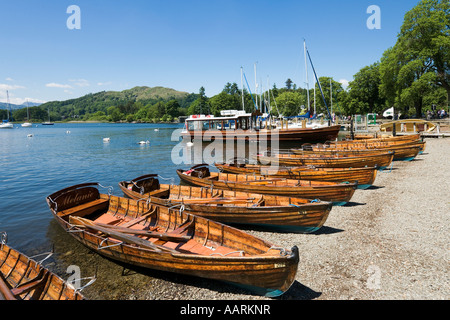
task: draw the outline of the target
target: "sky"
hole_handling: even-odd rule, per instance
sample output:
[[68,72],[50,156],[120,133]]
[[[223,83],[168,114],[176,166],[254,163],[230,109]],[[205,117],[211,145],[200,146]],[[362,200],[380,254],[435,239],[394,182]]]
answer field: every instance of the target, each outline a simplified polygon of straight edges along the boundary
[[[299,87],[314,86],[314,75],[309,62],[306,71],[303,45],[305,41],[318,77],[327,76],[346,85],[360,69],[380,60],[384,51],[394,45],[406,12],[412,9],[420,0],[317,0],[313,1],[297,0],[229,0],[225,1],[217,0],[127,0],[44,0],[0,0],[0,102],[6,102],[6,90],[11,103],[22,104],[26,101],[40,103],[57,100],[66,100],[101,91],[120,91],[139,86],[161,86],[196,94],[202,86],[209,97],[221,92],[227,82],[241,84],[241,68],[245,76],[242,84],[254,94],[257,82],[259,90],[265,90],[270,86],[284,87],[288,77]],[[368,7],[377,5],[379,15]],[[74,4],[78,10],[71,10]]]

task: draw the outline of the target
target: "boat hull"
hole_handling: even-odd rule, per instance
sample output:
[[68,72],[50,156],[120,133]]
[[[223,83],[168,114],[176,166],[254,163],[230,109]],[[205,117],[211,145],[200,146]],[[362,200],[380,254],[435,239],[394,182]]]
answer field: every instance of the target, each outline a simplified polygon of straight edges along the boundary
[[[141,193],[129,187],[131,182],[123,181],[118,184],[125,196],[134,199],[145,199],[153,203],[169,207],[182,204],[186,212],[213,220],[228,224],[254,226],[272,230],[308,233],[319,230],[325,223],[332,208],[332,202],[316,201],[312,202],[308,200],[278,196],[256,194],[225,190],[178,185],[160,185],[158,189]],[[214,198],[221,197],[225,199],[252,199],[241,206],[234,203],[226,203],[214,204]],[[212,199],[210,205],[203,200]]]
[[239,175],[224,173],[210,173],[216,174],[217,180],[197,177],[186,174],[187,171],[178,169],[177,173],[181,180],[189,184],[204,187],[212,187],[226,190],[241,191],[255,193],[295,197],[309,199],[313,200],[318,199],[331,202],[335,205],[344,205],[350,201],[358,184],[343,184],[329,182],[286,179],[273,180],[266,179],[265,177],[253,175]]
[[382,152],[384,153],[362,156],[355,156],[339,157],[315,155],[308,156],[304,156],[292,154],[285,154],[272,157],[260,155],[256,156],[258,161],[265,164],[269,164],[279,166],[279,165],[288,166],[309,166],[335,168],[351,168],[372,167],[376,166],[379,170],[387,167],[392,163],[394,156],[394,152]]
[[8,300],[84,300],[83,295],[59,277],[45,268],[40,264],[18,251],[5,244],[0,244],[0,282],[2,282],[0,293],[0,301],[2,297]]
[[[55,218],[62,227],[76,239],[92,250],[108,258],[141,267],[234,283],[244,286],[258,288],[258,292],[270,296],[277,296],[287,291],[295,279],[299,260],[298,249],[294,246],[290,251],[283,249],[235,228],[176,209],[171,209],[142,201],[102,194],[95,194],[91,186],[83,185],[82,188],[75,186],[48,196],[47,201]],[[89,227],[81,227],[73,222],[80,219],[80,212],[65,214],[66,210],[73,210],[81,206],[75,199],[84,199],[84,208],[99,200],[106,202],[106,207],[86,216],[84,210],[83,215],[96,226],[101,220],[110,225],[117,221],[121,223],[144,219],[126,230],[159,230],[165,235],[188,237],[182,241],[153,239],[152,235],[137,237],[139,241],[119,238],[120,235],[92,231]],[[85,192],[79,190],[84,188],[90,189]],[[75,202],[64,207],[70,201]]]
[[257,130],[236,130],[232,131],[226,130],[215,130],[193,131],[183,131],[182,136],[184,141],[191,141],[195,139],[201,139],[204,141],[209,141],[218,139],[229,140],[234,140],[257,141],[261,140],[272,141],[297,141],[302,143],[313,142],[322,142],[336,140],[340,130],[340,125],[334,125],[334,126],[314,128],[300,128],[265,130],[267,129]]
[[275,167],[259,165],[244,165],[222,164],[216,163],[215,166],[222,172],[238,174],[256,174],[270,177],[296,179],[316,181],[343,182],[358,183],[358,189],[366,189],[373,185],[377,174],[377,167],[351,168],[324,168],[300,167]]

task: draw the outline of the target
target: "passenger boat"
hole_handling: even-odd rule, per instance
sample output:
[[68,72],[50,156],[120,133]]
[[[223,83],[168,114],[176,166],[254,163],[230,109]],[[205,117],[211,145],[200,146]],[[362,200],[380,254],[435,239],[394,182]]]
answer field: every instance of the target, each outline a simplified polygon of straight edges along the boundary
[[66,282],[58,276],[50,271],[39,263],[22,253],[12,248],[3,242],[0,246],[0,300],[84,300],[84,296],[71,285]]
[[294,246],[290,251],[235,228],[201,217],[190,214],[177,208],[169,208],[153,204],[148,201],[142,201],[101,193],[97,183],[87,183],[69,187],[49,195],[46,199],[53,215],[60,225],[76,239],[92,250],[106,257],[129,264],[147,268],[218,280],[233,283],[272,297],[283,294],[293,283],[298,268],[299,258],[298,248]]
[[185,127],[182,132],[183,140],[190,142],[194,139],[201,139],[204,141],[210,141],[216,139],[234,140],[257,141],[263,139],[267,141],[273,141],[276,139],[279,141],[294,141],[303,143],[310,142],[323,142],[337,139],[341,126],[337,125],[317,127],[313,128],[309,127],[301,128],[297,127],[293,128],[286,127],[273,129],[268,128],[261,119],[262,114],[258,111],[251,113],[245,113],[244,111],[230,110],[225,110],[219,118],[212,115],[192,115],[185,120]]
[[192,167],[190,170],[185,170],[177,169],[177,173],[181,180],[192,185],[237,191],[286,196],[310,199],[318,199],[325,201],[333,202],[333,205],[344,205],[349,202],[357,187],[357,183],[339,183],[320,181],[299,180],[280,178],[269,178],[264,176],[210,172],[208,165],[203,164]]
[[303,166],[308,165],[318,167],[341,168],[346,168],[377,167],[378,170],[386,168],[392,163],[394,156],[394,152],[390,151],[379,151],[371,154],[357,155],[341,155],[311,154],[306,155],[294,154],[266,153],[254,156],[257,160],[263,164],[270,164],[273,166]]
[[304,233],[314,232],[321,228],[327,219],[333,203],[316,200],[310,200],[298,198],[259,194],[226,190],[179,185],[160,184],[157,175],[149,174],[134,179],[130,181],[119,181],[119,186],[125,196],[138,200],[141,199],[169,207],[177,206],[190,213],[227,224],[248,225],[254,225],[281,231],[290,231]]
[[358,183],[358,189],[366,189],[373,185],[377,174],[377,170],[376,166],[372,167],[352,168],[319,168],[311,166],[299,166],[295,167],[279,166],[273,166],[254,164],[240,164],[236,162],[231,163],[215,163],[215,166],[222,172],[238,174],[256,174],[276,178],[283,178],[307,180],[317,181],[342,182]]
[[353,145],[332,147],[328,148],[313,147],[309,151],[307,146],[305,149],[307,150],[295,148],[291,149],[294,154],[303,155],[323,155],[338,155],[357,156],[361,156],[370,154],[374,152],[383,152],[390,151],[394,152],[394,156],[393,160],[400,160],[409,161],[415,158],[421,151],[425,142],[420,143],[416,143],[388,146],[381,146],[377,148],[363,148],[362,146],[359,148]]

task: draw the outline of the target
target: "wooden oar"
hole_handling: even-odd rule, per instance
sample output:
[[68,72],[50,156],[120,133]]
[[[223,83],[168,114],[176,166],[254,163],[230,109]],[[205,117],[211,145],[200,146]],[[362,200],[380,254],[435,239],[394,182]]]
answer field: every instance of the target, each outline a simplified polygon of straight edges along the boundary
[[244,198],[240,198],[236,197],[238,198],[209,198],[205,199],[203,198],[199,198],[191,199],[193,198],[183,199],[169,199],[170,201],[175,202],[179,202],[187,204],[221,204],[234,203],[251,202],[256,199],[253,197],[249,198],[245,197]]
[[114,231],[121,232],[129,234],[143,235],[144,236],[155,237],[166,241],[181,242],[190,240],[191,238],[190,236],[178,235],[172,235],[165,233],[161,233],[152,231],[133,229],[121,226],[115,226],[97,222],[92,221],[87,219],[81,218],[82,223],[88,225],[99,226],[104,228],[108,228]]
[[16,300],[18,299],[14,296],[5,280],[4,281],[3,276],[4,275],[0,274],[0,296],[2,296],[7,300]]
[[143,247],[151,249],[157,252],[161,252],[164,251],[174,253],[180,253],[173,249],[165,247],[164,246],[155,244],[150,241],[134,236],[126,234],[125,233],[112,230],[110,228],[106,228],[95,225],[91,220],[92,224],[88,223],[82,220],[88,220],[83,218],[75,217],[70,216],[70,223],[76,225],[78,221],[78,226],[90,228],[94,230],[99,231],[115,239],[120,240],[124,242],[130,244],[134,244]]

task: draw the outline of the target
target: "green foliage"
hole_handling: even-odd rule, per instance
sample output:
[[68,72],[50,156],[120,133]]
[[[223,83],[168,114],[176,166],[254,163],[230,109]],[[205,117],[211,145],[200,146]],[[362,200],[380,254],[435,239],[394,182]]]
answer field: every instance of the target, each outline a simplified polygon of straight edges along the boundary
[[407,114],[412,106],[416,116],[422,116],[425,99],[429,94],[443,91],[436,91],[437,87],[445,89],[447,93],[447,99],[446,106],[448,106],[448,99],[450,95],[450,3],[446,0],[423,0],[411,10],[406,13],[396,44],[385,52],[381,61],[380,70],[381,83],[380,92],[389,104],[401,109]]
[[380,72],[380,65],[378,62],[363,68],[354,76],[354,80],[349,83],[349,92],[346,98],[346,105],[345,105],[347,113],[352,114],[381,113],[385,110],[385,99],[380,97],[379,88],[381,83]]

